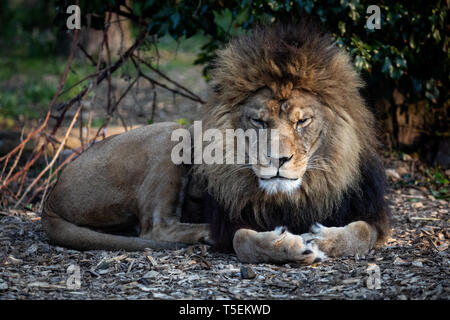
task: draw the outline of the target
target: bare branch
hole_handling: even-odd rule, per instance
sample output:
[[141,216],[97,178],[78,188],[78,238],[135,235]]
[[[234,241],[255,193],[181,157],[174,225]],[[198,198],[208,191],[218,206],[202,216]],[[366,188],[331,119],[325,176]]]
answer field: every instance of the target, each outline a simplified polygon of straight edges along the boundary
[[143,73],[142,69],[139,66],[134,60],[132,56],[131,58],[131,62],[132,61],[135,67],[138,72],[139,76],[141,76],[152,84],[156,85],[169,91],[173,93],[178,94],[196,102],[203,103],[205,102],[199,98],[197,98],[187,94],[183,92],[169,87],[158,81]]
[[150,63],[139,57],[135,55],[132,57],[137,59],[137,60],[145,65],[154,72],[169,82],[173,84],[183,90],[188,94],[190,95],[199,102],[203,104],[205,103],[200,97],[184,86],[173,80],[159,70],[153,67]]
[[33,187],[41,178],[53,165],[56,161],[60,154],[75,123],[82,107],[81,105],[80,105],[68,129],[64,138],[59,147],[52,160],[39,174],[27,188],[24,192],[21,197],[15,205],[14,207],[17,208],[21,203],[25,197],[28,193]]

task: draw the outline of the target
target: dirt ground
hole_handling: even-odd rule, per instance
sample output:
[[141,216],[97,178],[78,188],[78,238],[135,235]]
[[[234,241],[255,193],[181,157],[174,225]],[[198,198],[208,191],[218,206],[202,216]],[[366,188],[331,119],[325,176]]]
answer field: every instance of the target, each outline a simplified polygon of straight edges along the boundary
[[435,199],[415,189],[392,189],[389,194],[394,220],[394,231],[392,237],[384,248],[360,257],[330,259],[317,265],[273,264],[242,265],[235,256],[215,253],[206,246],[195,246],[175,251],[115,252],[97,251],[79,252],[49,245],[46,235],[42,231],[39,214],[32,212],[16,211],[0,212],[0,299],[255,299],[450,299],[450,266],[448,222],[450,218],[448,201]]

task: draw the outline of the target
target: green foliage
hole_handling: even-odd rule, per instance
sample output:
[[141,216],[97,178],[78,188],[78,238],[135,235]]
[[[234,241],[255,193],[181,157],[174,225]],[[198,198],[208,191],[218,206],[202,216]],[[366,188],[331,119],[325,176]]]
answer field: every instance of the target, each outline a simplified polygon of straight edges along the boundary
[[183,126],[189,124],[189,120],[188,120],[184,118],[181,118],[174,121]]
[[54,93],[54,86],[44,83],[37,83],[28,81],[24,83],[21,93],[2,91],[0,93],[0,116],[6,117],[19,118],[23,117],[27,119],[36,119],[40,117],[42,113],[42,111],[46,109]]
[[[450,199],[450,182],[448,176],[444,170],[444,169],[439,166],[435,166],[423,167],[420,163],[417,165],[419,156],[417,153],[409,154],[396,150],[392,150],[391,152],[385,151],[383,156],[391,161],[391,160],[404,162],[402,168],[409,168],[410,170],[402,173],[400,180],[394,183],[395,187],[405,188],[406,187],[418,188],[421,190],[426,190],[437,199]],[[409,201],[417,202],[418,200],[412,197]]]
[[0,1],[0,20],[1,24],[0,33],[0,50],[8,52],[11,54],[23,54],[29,56],[44,56],[54,52],[57,44],[55,40],[56,29],[51,25],[56,15],[56,0],[43,1],[25,0],[21,1]]
[[[24,86],[22,94],[17,94],[9,92],[0,92],[0,115],[16,118],[24,117],[28,119],[35,119],[39,118],[42,112],[52,98],[54,92],[54,88],[45,84],[36,84],[27,82]],[[38,104],[39,104],[38,108],[31,107],[32,104]]]
[[[7,57],[0,57],[0,127],[5,126],[10,128],[11,120],[26,119],[38,119],[46,111],[51,100],[54,94],[59,80],[63,72],[66,63],[65,59],[52,56],[48,57],[33,57],[19,56],[18,60]],[[69,73],[64,88],[65,89],[77,84],[83,78],[95,70],[92,66],[75,61],[73,67],[74,71]],[[61,97],[69,99],[79,93],[84,84],[79,84],[70,91]]]
[[97,119],[92,119],[91,126],[91,128],[101,128],[104,124],[106,121],[106,119],[104,118],[95,118]]
[[8,58],[0,58],[0,116],[6,119],[36,119],[40,117],[43,111],[47,109],[49,103],[54,95],[56,78],[55,76],[52,82],[50,77],[46,80],[42,78],[43,74],[55,75],[61,71],[63,64],[59,64],[52,60],[37,58],[25,58],[17,59],[12,61]]
[[430,190],[433,196],[438,199],[450,199],[450,181],[446,177],[444,173],[438,168],[431,168],[426,170],[426,175],[427,175],[426,179],[428,183],[432,186]]
[[[132,1],[131,16],[137,24],[140,16],[147,24],[149,33],[161,37],[169,35],[175,39],[186,38],[201,34],[207,37],[195,62],[201,64],[209,63],[215,57],[214,51],[221,47],[232,36],[245,31],[259,23],[267,23],[295,21],[303,14],[309,14],[322,22],[332,33],[338,44],[352,55],[356,68],[364,74],[370,84],[383,82],[383,86],[391,93],[394,87],[401,88],[409,102],[424,98],[432,105],[442,105],[448,102],[448,76],[449,72],[448,45],[448,38],[445,32],[446,2],[441,0],[426,2],[413,0],[402,3],[392,0],[378,2],[381,12],[381,30],[369,30],[365,24],[369,16],[366,12],[367,7],[373,3],[367,0],[342,0],[338,1],[300,0],[285,1],[249,0],[164,1],[147,0],[145,1]],[[98,21],[95,26],[102,29],[106,10],[112,9],[118,11],[124,0],[80,0],[81,11],[95,13]],[[63,9],[66,1],[58,1]]]

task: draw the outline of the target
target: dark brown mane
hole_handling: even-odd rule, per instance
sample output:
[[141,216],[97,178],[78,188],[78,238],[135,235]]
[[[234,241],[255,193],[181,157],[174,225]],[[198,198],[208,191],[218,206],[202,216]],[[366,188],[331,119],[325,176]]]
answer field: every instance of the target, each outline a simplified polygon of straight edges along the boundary
[[347,55],[337,47],[329,34],[324,32],[318,25],[307,21],[293,25],[276,25],[269,27],[260,26],[250,33],[234,39],[228,44],[226,48],[218,52],[218,57],[215,62],[211,82],[219,100],[228,104],[233,105],[243,100],[251,93],[262,87],[269,87],[281,99],[289,95],[292,89],[301,89],[322,94],[333,94],[336,89],[343,89],[344,82],[351,91],[357,89],[363,85],[359,77],[354,70]]

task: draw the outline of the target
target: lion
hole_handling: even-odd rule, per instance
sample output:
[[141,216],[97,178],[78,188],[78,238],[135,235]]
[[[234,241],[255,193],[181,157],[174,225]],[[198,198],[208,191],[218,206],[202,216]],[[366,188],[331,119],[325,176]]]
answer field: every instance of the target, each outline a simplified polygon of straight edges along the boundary
[[66,167],[45,202],[42,218],[43,227],[51,241],[56,244],[81,250],[117,250],[170,249],[201,242],[211,243],[218,251],[234,252],[243,263],[286,262],[317,263],[328,257],[362,255],[383,244],[390,233],[390,213],[384,197],[385,191],[384,170],[377,152],[378,145],[374,116],[365,103],[360,93],[363,83],[348,54],[334,43],[330,35],[314,24],[309,22],[300,24],[263,26],[232,40],[224,49],[218,51],[211,75],[211,94],[202,116],[203,130],[214,128],[222,132],[228,129],[259,130],[276,129],[279,133],[279,151],[264,153],[265,161],[252,164],[174,164],[170,156],[176,142],[170,136],[180,126],[175,123],[156,123],[108,138],[92,146]]

